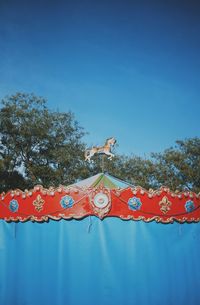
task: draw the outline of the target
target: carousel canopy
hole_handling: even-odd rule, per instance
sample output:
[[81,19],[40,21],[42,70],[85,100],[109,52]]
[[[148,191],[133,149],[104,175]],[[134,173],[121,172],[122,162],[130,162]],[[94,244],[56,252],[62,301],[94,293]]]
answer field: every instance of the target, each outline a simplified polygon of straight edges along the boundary
[[107,174],[101,173],[68,186],[62,186],[46,189],[39,185],[35,186],[32,190],[14,190],[1,194],[0,199],[0,218],[9,221],[21,221],[23,222],[28,220],[42,222],[51,219],[57,220],[62,219],[80,219],[89,216],[96,216],[102,219],[106,217],[117,217],[126,220],[142,220],[146,222],[155,221],[164,223],[179,222],[196,222],[200,221],[200,194],[196,194],[188,191],[182,192],[171,192],[167,187],[162,187],[157,190],[146,190],[141,187],[135,187],[126,182]]
[[[196,194],[187,192],[176,194],[165,188],[154,191],[147,191],[139,187],[131,186],[117,179],[105,174],[100,174],[70,186],[46,189],[38,185],[32,190],[23,192],[19,190],[12,191],[0,196],[0,232],[0,304],[5,305],[21,304],[38,305],[82,305],[88,304],[103,305],[145,305],[200,304],[200,295],[199,291],[200,281],[199,273],[200,267],[199,255],[200,251],[200,227],[195,223],[186,223],[199,221],[199,198]],[[175,222],[169,225],[162,225],[163,222]],[[62,219],[59,221],[44,221],[49,219]],[[120,219],[130,219],[142,221],[124,221]],[[82,217],[81,222],[73,219]],[[8,223],[4,220],[17,221]],[[157,221],[148,222],[153,219]]]

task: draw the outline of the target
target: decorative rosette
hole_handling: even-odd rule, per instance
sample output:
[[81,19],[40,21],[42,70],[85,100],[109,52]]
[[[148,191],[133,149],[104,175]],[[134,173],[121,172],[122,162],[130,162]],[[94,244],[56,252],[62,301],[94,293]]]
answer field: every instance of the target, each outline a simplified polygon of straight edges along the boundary
[[135,211],[140,209],[142,205],[141,200],[140,202],[140,198],[134,197],[133,197],[129,199],[128,202],[129,209],[133,210]]
[[90,202],[95,213],[101,218],[105,217],[108,213],[110,211],[111,207],[110,191],[108,189],[104,188],[99,188],[92,192],[92,193],[90,197]]
[[103,193],[97,193],[94,198],[94,204],[96,207],[101,209],[106,207],[108,205],[109,199],[107,195]]
[[185,205],[185,208],[188,213],[191,212],[195,209],[194,202],[192,200],[188,200]]
[[66,195],[67,196],[62,197],[60,201],[60,205],[63,206],[61,207],[65,209],[70,208],[72,207],[74,203],[74,199],[70,196]]
[[18,211],[19,205],[17,200],[13,199],[10,201],[9,207],[10,211],[14,213]]

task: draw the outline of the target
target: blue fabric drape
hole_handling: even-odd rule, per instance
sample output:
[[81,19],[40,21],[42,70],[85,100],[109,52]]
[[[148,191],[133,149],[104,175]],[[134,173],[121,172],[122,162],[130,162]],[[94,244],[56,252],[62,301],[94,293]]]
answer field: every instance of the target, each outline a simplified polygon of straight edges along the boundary
[[51,221],[47,223],[7,223],[0,220],[0,305],[7,305],[94,305],[171,305],[200,305],[200,224],[163,224],[126,221],[116,218],[107,218],[102,221],[97,218],[93,217],[80,220],[62,221]]

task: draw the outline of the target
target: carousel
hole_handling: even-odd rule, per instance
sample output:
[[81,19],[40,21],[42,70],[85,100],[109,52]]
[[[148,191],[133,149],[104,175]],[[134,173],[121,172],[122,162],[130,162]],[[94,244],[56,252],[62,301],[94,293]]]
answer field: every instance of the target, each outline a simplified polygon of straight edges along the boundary
[[[165,187],[155,190],[146,190],[139,186],[132,185],[103,171],[93,176],[70,185],[47,189],[40,185],[36,185],[33,189],[24,191],[17,189],[0,195],[0,304],[5,305],[38,305],[42,304],[63,305],[93,304],[100,305],[171,304],[188,304],[195,305],[200,303],[200,294],[198,288],[200,284],[199,272],[200,268],[199,251],[200,228],[198,223],[200,219],[200,195],[193,192],[173,192]],[[88,149],[85,153],[85,162],[93,162],[92,157],[96,154],[112,159],[114,155],[112,149],[116,142],[115,138],[109,138],[104,146]]]

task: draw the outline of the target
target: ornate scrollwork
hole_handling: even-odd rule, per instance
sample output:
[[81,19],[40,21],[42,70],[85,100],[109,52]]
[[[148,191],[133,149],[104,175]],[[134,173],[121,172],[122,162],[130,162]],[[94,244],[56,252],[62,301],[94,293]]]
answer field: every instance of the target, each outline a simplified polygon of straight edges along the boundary
[[165,214],[172,208],[169,207],[173,204],[168,200],[167,196],[164,196],[160,202],[159,203],[160,207],[161,206],[160,210]]
[[33,206],[34,205],[36,210],[39,212],[43,209],[43,206],[45,202],[39,194],[33,202]]
[[94,212],[98,215],[98,217],[102,219],[104,217],[107,215],[111,208],[111,203],[110,192],[108,189],[99,187],[101,188],[94,190],[90,196],[90,202]]

